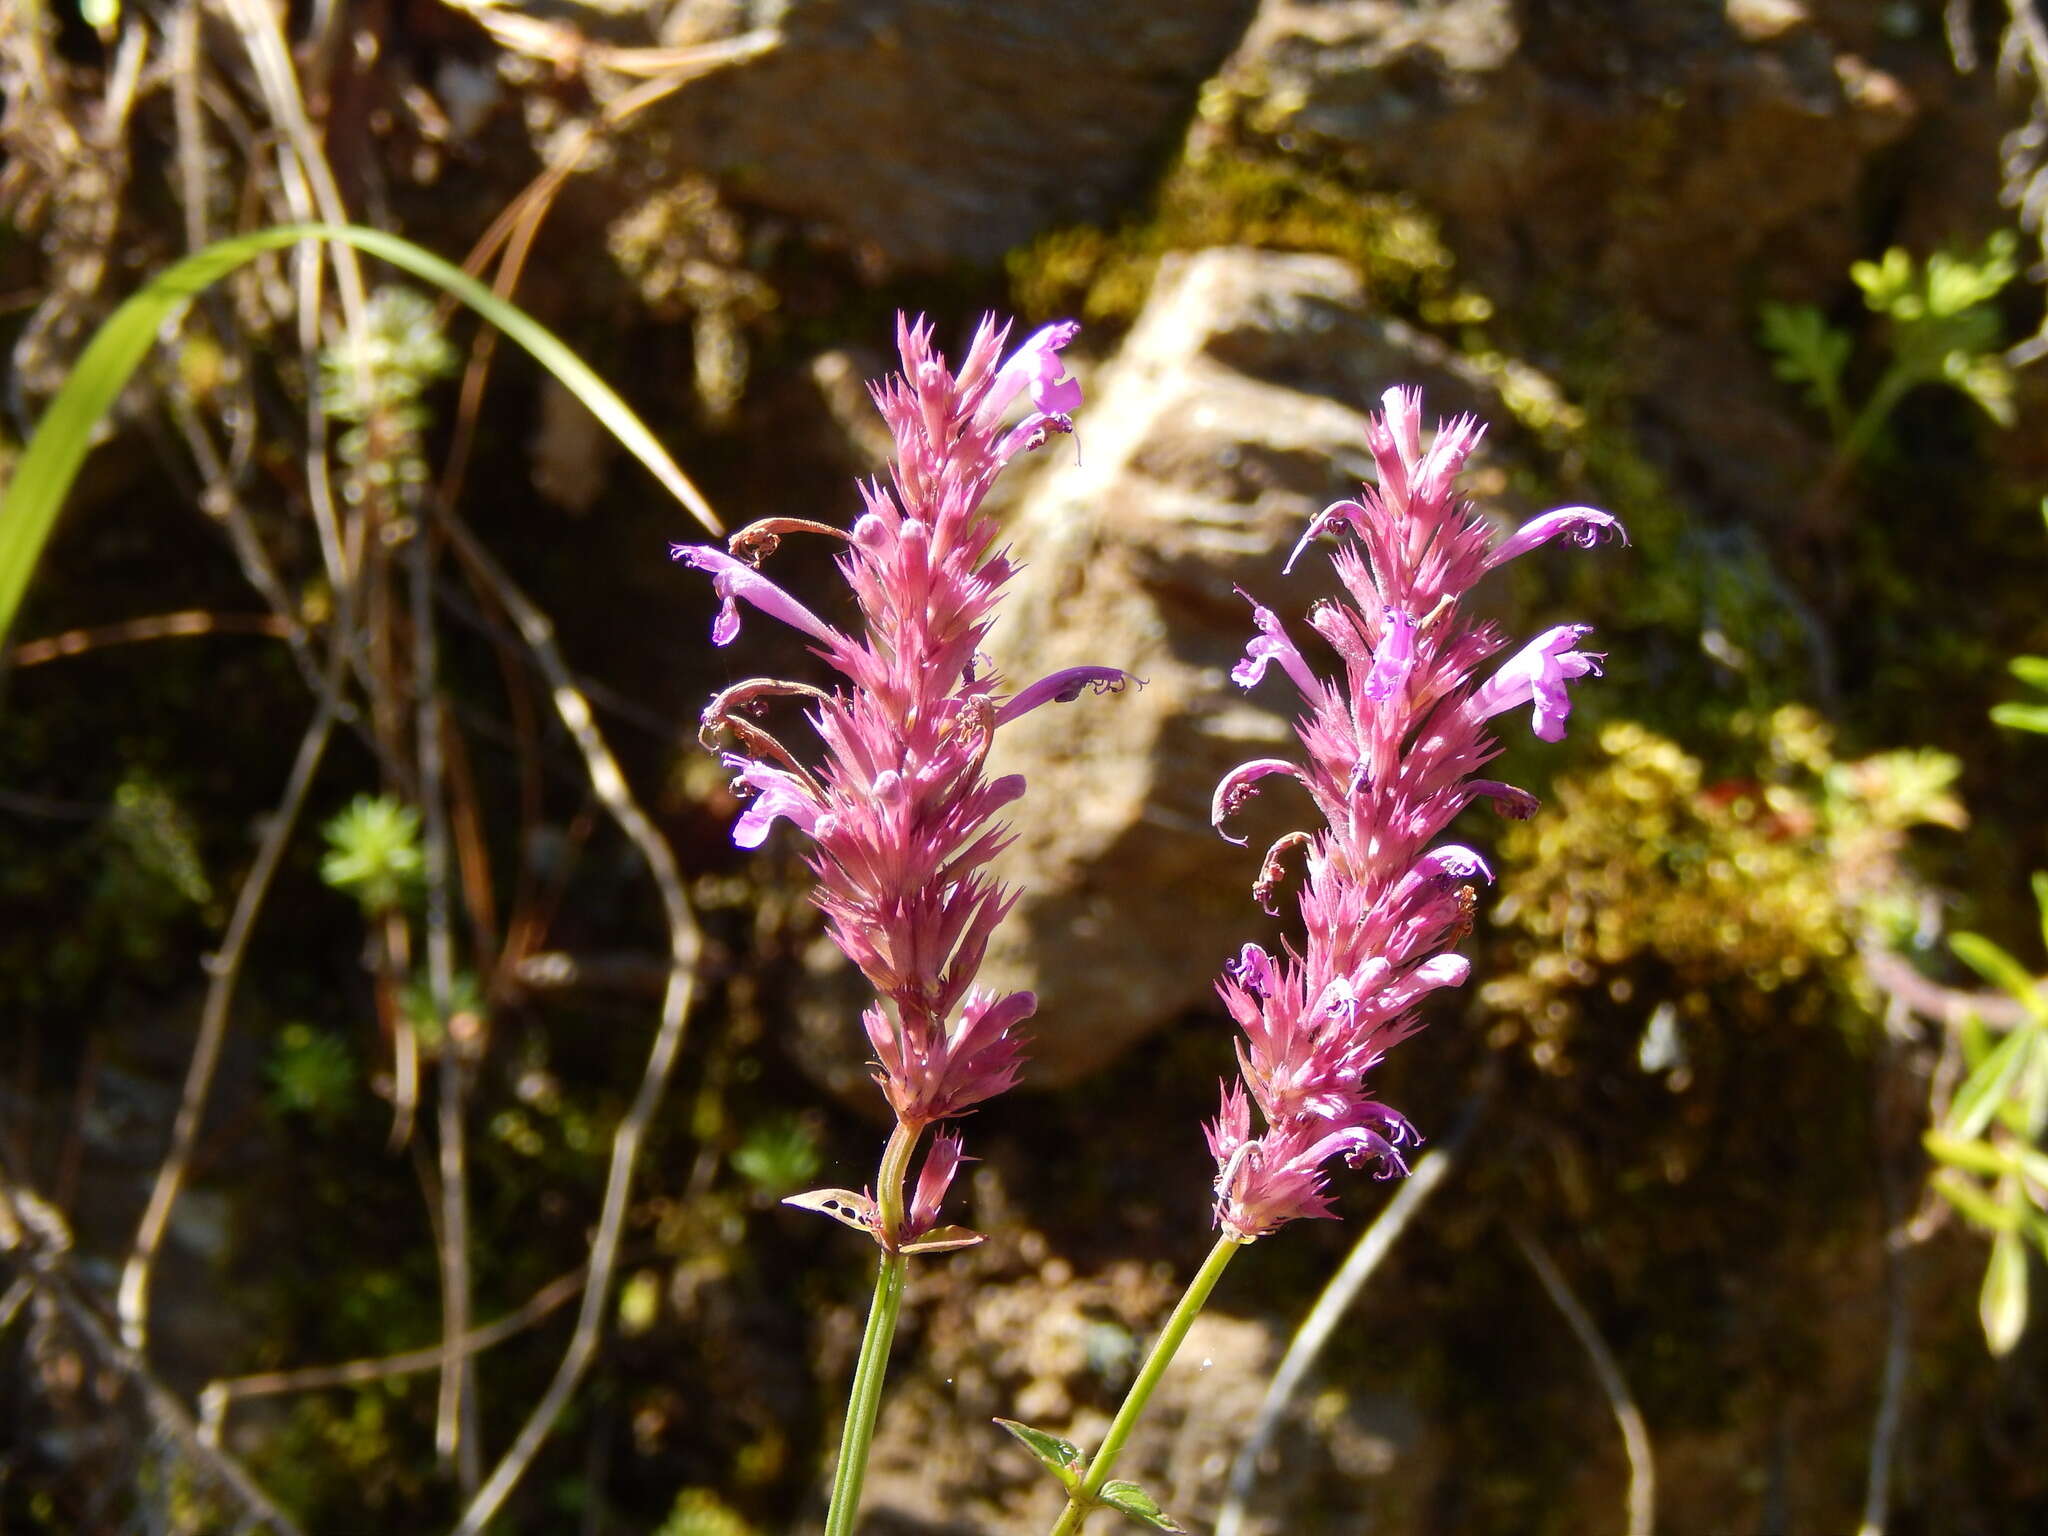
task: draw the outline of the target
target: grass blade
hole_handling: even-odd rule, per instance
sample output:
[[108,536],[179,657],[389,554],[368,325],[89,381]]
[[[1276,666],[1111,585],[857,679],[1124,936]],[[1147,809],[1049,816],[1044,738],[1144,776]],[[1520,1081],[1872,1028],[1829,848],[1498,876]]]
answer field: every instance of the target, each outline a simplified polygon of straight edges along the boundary
[[0,640],[5,638],[46,540],[99,427],[161,334],[177,323],[196,296],[258,256],[308,239],[345,243],[434,285],[461,301],[527,351],[585,406],[714,535],[724,531],[707,502],[631,408],[557,336],[453,265],[399,236],[358,226],[293,225],[268,228],[216,242],[172,265],[119,306],[94,335],[67,381],[51,401],[18,460],[0,512]]

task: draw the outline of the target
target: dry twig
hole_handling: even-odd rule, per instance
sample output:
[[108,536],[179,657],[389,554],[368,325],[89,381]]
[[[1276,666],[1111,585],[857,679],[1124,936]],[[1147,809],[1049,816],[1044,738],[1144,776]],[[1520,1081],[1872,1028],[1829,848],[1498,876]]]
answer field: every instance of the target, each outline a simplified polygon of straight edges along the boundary
[[68,1233],[48,1231],[59,1219],[50,1208],[34,1201],[34,1216],[24,1192],[0,1176],[0,1251],[14,1261],[21,1273],[7,1294],[11,1300],[23,1282],[56,1309],[97,1362],[136,1391],[152,1427],[212,1485],[236,1498],[249,1520],[268,1526],[280,1536],[303,1536],[297,1524],[273,1501],[236,1459],[204,1441],[182,1403],[151,1373],[140,1352],[122,1343],[105,1323],[73,1273],[68,1262]]
[[573,1336],[550,1385],[455,1526],[456,1536],[478,1536],[522,1477],[580,1383],[594,1355],[603,1324],[638,1153],[666,1087],[682,1043],[686,1016],[693,996],[702,941],[671,850],[637,803],[555,643],[552,623],[501,570],[460,520],[444,507],[441,522],[453,548],[477,582],[509,613],[548,683],[556,710],[584,757],[593,790],[643,858],[659,890],[669,931],[671,970],[656,1033],[634,1100],[616,1128],[600,1219],[590,1247],[587,1285]]
[[1646,1425],[1616,1360],[1602,1338],[1594,1322],[1535,1235],[1516,1223],[1509,1228],[1519,1249],[1587,1355],[1620,1430],[1630,1468],[1626,1529],[1629,1536],[1652,1536],[1655,1525],[1655,1478],[1652,1451]]
[[[199,1433],[206,1444],[219,1445],[227,1413],[237,1400],[360,1385],[443,1367],[450,1351],[445,1343],[387,1356],[216,1380],[201,1391]],[[491,1323],[467,1332],[454,1342],[455,1353],[466,1358],[488,1349],[541,1322],[583,1289],[584,1271],[579,1269],[548,1283],[518,1308]]]
[[328,684],[303,737],[279,804],[267,821],[254,860],[240,887],[221,948],[205,962],[210,978],[168,1152],[161,1165],[121,1277],[116,1302],[123,1344],[138,1351],[145,1347],[151,1269],[191,1163],[250,938],[332,732],[347,652],[337,643],[328,669]]

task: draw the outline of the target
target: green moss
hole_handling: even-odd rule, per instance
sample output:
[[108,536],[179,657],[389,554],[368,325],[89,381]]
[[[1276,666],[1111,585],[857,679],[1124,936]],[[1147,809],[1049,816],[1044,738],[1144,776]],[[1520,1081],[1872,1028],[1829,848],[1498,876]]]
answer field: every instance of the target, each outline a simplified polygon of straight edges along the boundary
[[1169,252],[1233,245],[1340,256],[1358,265],[1377,304],[1436,325],[1478,324],[1491,316],[1491,302],[1455,281],[1452,259],[1434,218],[1410,195],[1373,190],[1343,168],[1313,166],[1269,151],[1219,152],[1179,160],[1163,179],[1145,216],[1110,228],[1082,224],[1054,229],[1013,254],[1007,264],[1015,305],[1034,319],[1074,313],[1094,325],[1128,326],[1144,302],[1160,257]]
[[[1515,971],[1488,984],[1483,1000],[1505,1020],[1498,1044],[1521,1036],[1539,1068],[1567,1070],[1572,1035],[1589,994],[1625,1002],[1639,991],[1675,1010],[1662,1026],[1669,1037],[1725,1008],[1770,1011],[1772,995],[1813,978],[1845,998],[1864,985],[1852,961],[1859,936],[1896,925],[1896,913],[1910,908],[1913,887],[1898,865],[1906,832],[1919,825],[1961,826],[1962,810],[1949,792],[1960,765],[1938,753],[1896,751],[1849,763],[1835,758],[1829,729],[1809,710],[1787,708],[1739,723],[1754,766],[1746,776],[1710,783],[1699,759],[1639,724],[1615,722],[1600,731],[1601,766],[1559,781],[1546,814],[1509,828],[1502,840],[1504,875],[1497,921],[1518,936]],[[1659,1042],[1654,1011],[1639,1054],[1682,1063],[1682,1047]]]

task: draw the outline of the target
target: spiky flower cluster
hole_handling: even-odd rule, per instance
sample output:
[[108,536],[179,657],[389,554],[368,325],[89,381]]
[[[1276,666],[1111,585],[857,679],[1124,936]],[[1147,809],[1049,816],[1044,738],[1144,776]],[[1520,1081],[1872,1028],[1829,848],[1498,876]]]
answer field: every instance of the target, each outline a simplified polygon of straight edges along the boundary
[[[1419,391],[1391,389],[1366,429],[1380,483],[1316,516],[1286,566],[1322,533],[1344,534],[1331,559],[1349,600],[1319,600],[1306,620],[1343,663],[1340,678],[1317,675],[1273,612],[1253,602],[1256,636],[1232,678],[1248,689],[1276,662],[1300,692],[1305,712],[1296,724],[1307,762],[1265,758],[1239,766],[1218,785],[1212,815],[1219,830],[1268,775],[1290,774],[1305,787],[1325,823],[1317,833],[1291,832],[1268,851],[1254,894],[1270,913],[1290,854],[1301,852],[1307,869],[1299,900],[1305,934],[1278,957],[1247,943],[1217,985],[1238,1026],[1242,1083],[1230,1085],[1206,1137],[1217,1163],[1216,1218],[1223,1231],[1248,1242],[1296,1219],[1330,1215],[1325,1168],[1340,1155],[1355,1167],[1377,1159],[1383,1174],[1406,1171],[1400,1148],[1416,1139],[1406,1120],[1370,1097],[1364,1079],[1388,1049],[1418,1028],[1414,1005],[1430,990],[1463,983],[1470,964],[1449,950],[1470,928],[1475,878],[1492,878],[1480,855],[1456,844],[1429,846],[1471,801],[1486,797],[1505,815],[1527,817],[1538,804],[1526,791],[1475,775],[1498,750],[1487,723],[1500,713],[1531,704],[1535,735],[1550,742],[1563,738],[1571,681],[1600,672],[1601,655],[1579,649],[1589,626],[1561,625],[1537,637],[1481,683],[1475,673],[1506,644],[1497,626],[1468,618],[1460,602],[1486,572],[1561,535],[1586,546],[1622,530],[1610,514],[1580,506],[1549,512],[1497,545],[1454,483],[1484,428],[1470,416],[1443,423],[1424,452]],[[1254,1137],[1248,1100],[1257,1102],[1265,1129]]]
[[[881,1199],[828,1190],[810,1203],[864,1227],[887,1247],[905,1246],[929,1231],[960,1155],[957,1135],[940,1135],[899,1223],[880,1214],[898,1209],[902,1164],[923,1127],[957,1115],[1014,1085],[1022,1062],[1017,1027],[1036,1007],[1029,991],[999,996],[972,986],[992,933],[1016,897],[984,871],[1008,837],[995,815],[1025,791],[1022,776],[985,777],[994,731],[1042,703],[1122,687],[1125,674],[1100,666],[1064,669],[1007,697],[982,648],[1012,565],[981,502],[997,474],[1015,455],[1069,430],[1081,394],[1058,355],[1079,329],[1070,323],[1046,327],[1005,360],[1006,326],[984,320],[956,374],[934,349],[928,324],[898,320],[902,375],[871,390],[897,446],[890,482],[863,484],[864,511],[849,534],[805,519],[766,519],[731,537],[729,549],[674,545],[671,556],[712,575],[721,606],[712,633],[719,646],[736,638],[742,601],[801,630],[846,683],[830,692],[798,683],[755,678],[724,690],[703,713],[707,742],[728,737],[741,749],[724,755],[748,804],[732,833],[740,847],[759,847],[776,819],[787,819],[812,840],[809,860],[832,937],[882,997],[862,1017],[882,1088],[899,1121],[895,1173],[885,1172]],[[757,570],[784,533],[824,533],[847,541],[839,563],[863,620],[858,634],[833,627]],[[776,695],[804,697],[825,753],[811,766],[757,722],[759,708]],[[1013,423],[1012,404],[1028,393],[1029,411]]]

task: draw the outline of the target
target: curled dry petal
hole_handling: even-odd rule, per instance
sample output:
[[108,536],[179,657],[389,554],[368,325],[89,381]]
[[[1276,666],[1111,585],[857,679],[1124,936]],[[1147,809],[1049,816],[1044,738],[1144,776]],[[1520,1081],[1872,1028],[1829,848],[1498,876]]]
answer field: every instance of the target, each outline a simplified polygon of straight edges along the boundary
[[1470,792],[1465,803],[1477,798],[1490,798],[1497,814],[1507,819],[1527,820],[1541,808],[1541,801],[1530,792],[1502,782],[1486,780],[1468,780],[1465,788]]
[[727,540],[727,549],[733,555],[756,567],[776,552],[783,535],[796,532],[819,534],[845,541],[848,537],[846,531],[815,520],[790,517],[771,517],[756,521],[730,535]]
[[1283,574],[1290,574],[1297,561],[1316,538],[1340,525],[1348,524],[1355,530],[1362,530],[1368,513],[1360,503],[1350,500],[1342,500],[1330,505],[1313,517],[1282,567]]
[[1220,781],[1212,799],[1212,825],[1226,840],[1243,846],[1248,839],[1233,836],[1224,829],[1224,823],[1258,793],[1255,787],[1258,781],[1270,775],[1283,773],[1301,779],[1301,771],[1294,763],[1280,759],[1260,759],[1245,763],[1234,769]]
[[1307,832],[1295,831],[1281,837],[1269,849],[1262,863],[1260,874],[1253,888],[1253,898],[1268,915],[1278,915],[1277,903],[1277,891],[1286,874],[1284,858],[1296,848],[1313,849],[1313,838]]

